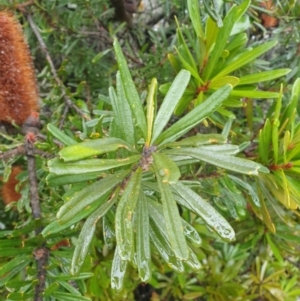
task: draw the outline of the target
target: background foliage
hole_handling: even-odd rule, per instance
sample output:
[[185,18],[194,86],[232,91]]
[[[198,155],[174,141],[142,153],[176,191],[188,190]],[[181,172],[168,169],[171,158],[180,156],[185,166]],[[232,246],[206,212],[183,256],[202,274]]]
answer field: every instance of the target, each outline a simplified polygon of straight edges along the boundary
[[[300,295],[299,250],[299,202],[300,128],[299,123],[300,67],[300,4],[292,0],[268,2],[254,1],[142,1],[130,24],[122,24],[115,16],[111,2],[103,0],[75,1],[1,1],[1,9],[13,10],[21,22],[33,56],[43,105],[40,116],[43,123],[42,136],[35,144],[36,148],[52,155],[52,159],[37,155],[38,190],[41,203],[43,234],[35,235],[36,223],[31,215],[26,157],[19,156],[0,162],[0,169],[4,179],[8,177],[12,165],[22,166],[23,172],[19,174],[21,198],[16,204],[0,205],[1,226],[0,241],[0,295],[4,300],[33,300],[38,271],[33,254],[37,247],[44,246],[50,250],[47,266],[46,288],[43,294],[44,300],[294,300]],[[19,133],[10,134],[2,127],[0,141],[2,153],[23,144],[24,137]],[[38,30],[56,70],[55,75],[43,48],[33,31]],[[84,114],[66,107],[66,95]]]

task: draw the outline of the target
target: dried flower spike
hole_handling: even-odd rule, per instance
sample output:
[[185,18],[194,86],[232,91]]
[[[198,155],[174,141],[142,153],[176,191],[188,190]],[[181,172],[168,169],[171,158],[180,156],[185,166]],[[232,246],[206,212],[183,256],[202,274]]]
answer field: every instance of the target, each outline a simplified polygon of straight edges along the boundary
[[39,97],[33,65],[28,46],[24,39],[23,32],[21,26],[12,13],[3,10],[0,14],[0,121],[8,122],[10,123],[14,122],[19,125],[22,125],[24,121],[28,118],[33,111],[38,111],[39,107],[38,102]]
[[17,202],[21,197],[21,194],[18,192],[16,192],[16,187],[19,182],[20,181],[16,179],[16,176],[22,172],[22,168],[18,166],[14,166],[8,179],[8,181],[3,184],[2,191],[3,202],[7,205],[13,202]]

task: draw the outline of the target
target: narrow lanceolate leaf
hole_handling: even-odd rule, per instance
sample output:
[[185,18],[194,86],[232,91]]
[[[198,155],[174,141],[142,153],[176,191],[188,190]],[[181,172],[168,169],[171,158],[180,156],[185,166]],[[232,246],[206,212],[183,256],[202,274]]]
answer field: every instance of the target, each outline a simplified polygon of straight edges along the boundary
[[2,287],[8,280],[12,278],[21,271],[27,266],[29,265],[32,260],[32,255],[20,255],[11,260],[0,267],[0,286]]
[[56,158],[48,161],[49,172],[59,175],[76,174],[83,174],[93,172],[98,172],[107,170],[130,164],[136,163],[141,157],[140,155],[135,155],[127,158],[117,159],[89,159],[83,160],[76,162],[64,162],[63,160]]
[[65,161],[74,161],[84,159],[93,156],[100,155],[106,153],[115,151],[120,148],[124,148],[131,152],[137,152],[133,147],[123,140],[116,138],[103,138],[99,139],[87,141],[73,145],[71,145],[63,149],[59,153],[60,157]]
[[154,78],[153,78],[150,85],[147,100],[147,133],[146,146],[149,146],[152,138],[153,126],[153,124],[156,112],[156,100],[157,84],[157,80]]
[[101,204],[96,211],[94,211],[86,221],[83,226],[77,241],[77,244],[74,251],[71,266],[70,272],[73,276],[78,274],[83,263],[89,250],[89,247],[94,235],[96,228],[97,223],[100,218],[108,211],[117,200],[119,195],[120,188],[118,188],[106,202]]
[[200,14],[199,1],[197,0],[190,0],[192,1],[187,1],[189,15],[193,25],[195,31],[198,38],[204,39],[204,33],[202,27]]
[[208,145],[200,146],[196,149],[198,149],[206,151],[213,153],[218,153],[224,155],[233,155],[238,153],[239,151],[239,146],[230,144],[225,144],[221,145]]
[[209,203],[204,200],[196,193],[188,187],[179,182],[176,184],[172,185],[172,187],[177,194],[176,201],[183,206],[187,208],[202,218],[210,228],[212,228],[219,236],[228,241],[234,240],[235,235],[234,231],[230,225],[223,216],[220,215]]
[[107,177],[88,186],[77,193],[66,203],[60,208],[57,214],[58,223],[62,224],[66,223],[78,214],[79,214],[84,210],[89,207],[92,203],[100,199],[105,202],[105,200],[113,188],[121,182],[130,171],[124,171]]
[[257,83],[259,83],[263,81],[267,81],[275,79],[285,75],[289,73],[292,70],[287,68],[285,69],[280,69],[269,71],[262,72],[248,75],[241,77],[239,82],[238,85],[247,85]]
[[196,272],[200,270],[202,266],[194,252],[193,252],[190,247],[189,250],[189,257],[187,261],[184,262],[193,270],[196,271]]
[[128,100],[133,115],[134,115],[137,125],[141,131],[145,140],[146,140],[147,131],[146,120],[141,101],[135,86],[132,79],[130,72],[118,41],[116,39],[114,42],[114,48],[117,61],[121,77],[122,82],[127,100]]
[[243,53],[234,60],[229,63],[226,67],[222,69],[222,71],[217,74],[213,79],[214,80],[218,78],[222,77],[245,65],[254,60],[258,57],[272,48],[277,44],[277,41],[271,41],[266,43],[265,43],[255,48],[244,53]]
[[68,146],[70,145],[77,144],[76,140],[73,139],[66,134],[62,131],[52,124],[48,124],[47,127],[48,131],[56,138],[64,144]]
[[218,78],[210,82],[209,87],[212,89],[216,89],[221,87],[225,85],[226,84],[230,84],[234,87],[239,84],[239,78],[232,76],[223,76],[225,77]]
[[47,184],[51,187],[57,186],[61,186],[67,184],[72,184],[82,182],[84,182],[105,176],[104,172],[103,174],[102,174],[98,172],[90,172],[92,173],[76,174],[58,175],[51,173],[48,174],[46,178]]
[[175,183],[179,180],[180,176],[180,171],[177,165],[166,155],[162,153],[154,153],[152,154],[154,161],[155,167],[159,174],[161,178],[163,183],[170,183],[174,184]]
[[[163,258],[171,268],[178,272],[182,272],[183,268],[182,261],[175,256],[174,251],[169,243],[167,231],[164,217],[162,211],[162,206],[158,203],[148,199],[148,208],[151,219],[150,222],[150,234],[151,240],[154,245],[157,249]],[[197,258],[190,248],[188,246],[188,251],[189,255],[188,259],[183,261],[194,270],[199,270],[201,267],[201,265]],[[198,234],[193,227],[193,231],[198,237],[201,240]],[[196,239],[198,242],[200,240]],[[187,233],[184,234],[187,235]]]
[[260,130],[259,135],[259,143],[258,147],[261,161],[263,164],[268,165],[269,163],[269,158],[270,148],[272,133],[272,126],[269,118],[267,118],[265,122],[264,128]]
[[261,91],[251,90],[239,90],[235,89],[231,92],[231,96],[243,97],[250,98],[277,98],[279,95],[279,93],[277,92]]
[[173,147],[175,148],[185,146],[197,146],[211,144],[220,144],[225,143],[227,139],[224,135],[220,134],[198,134],[195,136],[189,137],[176,142],[172,142],[165,145],[168,147]]
[[148,282],[151,277],[150,259],[151,257],[150,248],[150,244],[149,237],[150,239],[149,226],[149,217],[148,213],[147,200],[141,188],[139,199],[137,203],[136,226],[136,243],[137,261],[137,265],[140,279],[144,282]]
[[262,165],[253,161],[237,157],[226,155],[216,152],[209,151],[204,149],[203,147],[199,148],[186,148],[170,150],[166,151],[170,155],[189,155],[189,156],[206,162],[219,167],[233,171],[249,175],[258,175],[258,171],[265,172],[269,172]]
[[[154,156],[154,163],[153,165],[155,172],[161,196],[161,200],[163,207],[163,211],[169,240],[173,250],[177,258],[185,261],[188,257],[188,250],[186,240],[184,234],[183,227],[177,206],[170,188],[169,182],[164,180],[164,175],[162,175],[162,169],[159,163],[157,165],[158,160]],[[157,154],[157,156],[161,154]]]
[[76,215],[71,219],[67,222],[63,224],[58,224],[60,223],[56,220],[55,220],[46,226],[42,232],[42,235],[45,237],[51,235],[55,233],[59,233],[63,230],[69,228],[92,213],[102,204],[103,200],[101,199],[94,202],[89,206]]
[[231,31],[233,27],[236,16],[237,10],[236,6],[234,5],[230,10],[226,16],[224,20],[223,26],[219,31],[217,36],[215,45],[206,65],[203,72],[205,81],[209,80],[211,75],[213,71],[217,66],[217,62],[221,55],[228,41],[229,36]]
[[118,198],[119,190],[121,189],[117,189],[113,194],[110,199],[100,205],[97,210],[93,212],[85,222],[82,229],[77,242],[73,255],[70,272],[73,275],[77,275],[80,271],[80,269],[87,255],[92,238],[96,229],[96,225],[99,219],[107,213],[107,212],[112,206]]
[[52,297],[56,300],[73,301],[91,301],[91,299],[87,297],[85,297],[78,295],[74,295],[73,293],[69,293],[57,291],[55,291],[54,293],[53,291]]
[[130,260],[132,256],[134,249],[134,240],[133,221],[133,217],[137,200],[139,196],[141,183],[142,173],[142,169],[140,166],[133,174],[128,182],[118,205],[116,215],[116,238],[119,250],[120,255],[123,260]]
[[154,142],[155,144],[159,144],[171,142],[176,140],[198,124],[204,119],[208,117],[212,113],[221,106],[222,102],[228,97],[232,89],[232,85],[226,85],[215,92],[205,101],[191,111],[174,124],[160,135]]
[[159,136],[168,122],[176,106],[180,100],[189,82],[190,78],[190,72],[183,69],[177,75],[168,91],[166,96],[159,110],[155,119],[153,131],[152,140],[153,142]]
[[245,0],[236,8],[238,8],[237,10],[236,21],[240,19],[239,18],[243,16],[243,15],[247,10],[251,3],[251,0]]
[[165,227],[164,228],[164,229],[159,228],[151,219],[150,222],[150,235],[151,241],[163,259],[164,260],[165,260],[169,267],[170,267],[175,271],[181,273],[184,271],[184,267],[182,261],[183,260],[181,260],[175,256],[174,251],[170,244]]
[[[157,226],[163,231],[165,227],[165,220],[163,214],[163,208],[161,204],[157,202],[153,201],[149,199],[148,202],[149,213],[150,213],[152,219]],[[201,239],[197,231],[187,222],[182,218],[181,219],[184,229],[184,233],[187,239],[197,246],[201,245]]]
[[118,130],[121,134],[119,137],[128,142],[132,146],[136,144],[135,137],[135,125],[133,121],[133,113],[132,113],[127,99],[125,94],[124,87],[121,80],[119,71],[116,76],[117,91],[117,95],[112,96],[114,92],[113,88],[110,88],[110,96],[114,114],[114,118],[118,128]]
[[126,271],[128,261],[122,259],[119,253],[119,250],[118,245],[115,250],[114,256],[112,264],[111,273],[111,286],[113,290],[120,291],[122,290],[124,282],[124,279]]
[[230,178],[239,185],[247,190],[248,194],[250,195],[252,199],[254,204],[258,207],[260,207],[260,203],[259,198],[255,191],[250,184],[247,183],[239,178],[236,177],[232,175],[228,175],[229,179]]

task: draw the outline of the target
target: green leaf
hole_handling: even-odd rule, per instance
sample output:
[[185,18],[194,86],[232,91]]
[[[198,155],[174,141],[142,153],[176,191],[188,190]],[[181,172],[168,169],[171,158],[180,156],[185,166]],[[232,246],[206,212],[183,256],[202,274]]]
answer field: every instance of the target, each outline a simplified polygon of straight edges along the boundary
[[45,237],[51,235],[55,233],[59,233],[65,229],[69,228],[87,216],[88,216],[97,209],[98,206],[102,204],[103,200],[101,197],[100,199],[94,202],[89,206],[77,214],[71,219],[67,222],[63,224],[61,224],[56,220],[55,220],[49,224],[43,229],[42,234]]
[[267,233],[265,234],[268,242],[268,244],[270,247],[275,257],[279,262],[283,264],[284,262],[284,261],[280,253],[280,251],[276,245],[272,240],[270,235]]
[[87,141],[66,147],[59,152],[60,157],[64,160],[68,162],[69,161],[74,161],[84,159],[93,156],[100,155],[105,153],[117,151],[120,148],[124,148],[131,152],[137,152],[133,147],[123,140],[116,138],[102,138],[99,139]]
[[88,186],[77,193],[67,202],[60,208],[57,214],[57,218],[60,225],[66,223],[72,219],[78,214],[85,210],[88,210],[90,205],[94,202],[101,199],[103,201],[105,201],[113,188],[117,185],[122,182],[124,178],[128,175],[129,171],[124,171],[107,177]]
[[216,41],[217,36],[220,29],[219,29],[217,25],[209,15],[206,22],[205,31],[205,37],[207,53],[210,53],[211,50]]
[[203,3],[206,11],[209,16],[216,22],[218,27],[222,27],[223,26],[223,22],[221,17],[218,12],[218,8],[215,1],[212,1],[212,9],[209,3],[206,2],[209,0],[203,0]]
[[226,85],[215,92],[208,98],[202,103],[187,114],[165,131],[158,137],[154,143],[159,144],[167,143],[175,140],[183,135],[198,124],[204,119],[206,118],[218,108],[220,107],[222,103],[229,95],[232,89],[232,85]]
[[57,292],[53,292],[52,298],[53,297],[56,299],[54,300],[69,301],[91,301],[91,299],[86,297],[81,296],[68,293],[63,292],[59,292],[55,291]]
[[141,131],[145,140],[147,135],[147,129],[145,116],[142,104],[139,96],[132,79],[131,75],[121,48],[118,41],[116,39],[114,42],[114,48],[117,61],[121,77],[122,82],[127,100],[128,100],[132,113],[135,117],[137,124]]
[[197,134],[197,135],[183,139],[179,141],[166,144],[166,147],[170,147],[175,148],[185,146],[197,146],[209,144],[221,144],[226,142],[226,138],[224,135],[218,134]]
[[177,75],[168,91],[166,96],[159,110],[155,119],[153,130],[152,141],[155,141],[156,139],[161,133],[168,122],[176,106],[180,100],[189,82],[190,78],[190,72],[183,69]]
[[241,77],[239,82],[238,85],[245,85],[263,82],[263,81],[267,81],[275,79],[285,75],[289,73],[292,70],[287,68],[285,69],[279,69],[268,71],[252,74]]
[[201,217],[209,227],[213,229],[219,236],[228,241],[232,241],[234,239],[235,235],[234,231],[230,225],[223,216],[222,216],[207,202],[201,198],[201,197],[188,187],[179,182],[171,186],[180,197],[175,197],[176,201],[180,204]]
[[156,113],[157,99],[156,101],[157,85],[157,80],[154,78],[153,78],[150,85],[147,100],[147,133],[146,146],[149,146],[152,138],[153,128],[153,124],[155,117]]
[[242,180],[232,175],[229,175],[227,176],[239,185],[247,190],[248,194],[250,195],[252,199],[254,204],[258,207],[260,207],[260,203],[259,198],[256,193],[254,189],[249,184]]
[[128,261],[122,259],[120,255],[119,254],[119,250],[118,245],[115,250],[114,256],[112,264],[111,273],[111,286],[113,290],[120,291],[122,290],[124,282],[124,279],[126,271]]
[[177,32],[178,42],[179,46],[177,52],[181,62],[183,64],[184,68],[191,72],[192,75],[201,83],[203,83],[199,75],[196,63],[187,45],[183,36],[176,17],[175,16],[175,20],[177,25]]
[[79,272],[82,265],[83,264],[88,252],[90,244],[94,235],[96,229],[96,225],[99,219],[106,214],[108,210],[112,207],[117,200],[119,195],[120,188],[117,188],[109,200],[99,206],[98,209],[93,212],[86,221],[83,226],[81,232],[77,241],[77,244],[74,251],[72,260],[71,264],[70,273],[73,275],[77,275]]
[[267,166],[269,163],[269,156],[270,146],[272,134],[272,130],[271,123],[269,118],[267,118],[265,122],[265,124],[262,130],[260,130],[259,135],[259,143],[258,147],[260,156],[262,163],[266,164]]
[[233,89],[230,95],[232,96],[248,98],[278,98],[280,94],[277,92],[261,91],[245,90],[241,90]]
[[[279,148],[278,144],[279,140],[279,134],[278,132],[280,124],[280,120],[279,120],[282,104],[282,93],[280,93],[280,94],[277,100],[274,113],[274,117],[272,127],[272,137],[271,137],[273,148],[274,164],[277,164],[279,152]],[[282,85],[281,87],[281,91],[282,91]]]
[[136,142],[135,139],[135,127],[131,110],[127,99],[125,94],[124,87],[121,80],[119,71],[116,76],[117,91],[117,95],[113,96],[114,92],[113,88],[110,88],[109,93],[110,91],[110,96],[114,114],[114,120],[117,125],[119,134],[121,135],[118,137],[128,142],[132,146],[134,146]]
[[134,249],[134,240],[133,221],[133,217],[135,210],[136,203],[138,199],[140,191],[141,182],[142,174],[142,169],[140,166],[133,174],[130,178],[127,184],[119,202],[117,207],[116,216],[115,226],[116,232],[116,238],[119,250],[120,257],[124,260],[130,260],[132,257]]
[[159,174],[160,178],[161,178],[163,183],[168,183],[173,184],[177,182],[179,180],[180,176],[180,171],[178,167],[169,157],[162,153],[153,153],[152,155],[154,160],[155,168]]
[[[165,219],[163,215],[163,207],[160,203],[156,202],[153,201],[149,199],[148,202],[149,211],[151,212],[151,217],[158,227],[160,228],[161,225],[165,225]],[[181,220],[186,238],[190,241],[196,246],[200,246],[202,241],[197,231],[187,222],[182,218],[181,219]],[[163,231],[163,229],[160,230]]]
[[240,19],[238,18],[241,18],[247,10],[251,3],[251,0],[244,0],[241,4],[237,6],[238,9],[237,10],[236,21]]
[[293,117],[295,113],[294,113],[297,107],[298,101],[300,94],[300,78],[296,78],[298,79],[294,82],[292,89],[292,94],[291,99],[289,103],[286,107],[280,119],[281,123],[282,124],[284,124],[288,119],[288,121],[285,126],[286,130],[294,121],[294,119]]
[[67,281],[76,280],[84,280],[92,277],[95,274],[86,272],[84,273],[80,273],[80,274],[75,276],[67,275],[61,275],[51,274],[50,272],[46,275],[57,280],[63,280]]
[[87,181],[99,178],[106,176],[106,174],[101,174],[98,172],[92,172],[90,173],[78,174],[58,175],[51,173],[48,174],[46,178],[47,183],[49,187],[59,186],[67,184],[71,184],[83,182],[87,182]]
[[43,293],[43,297],[49,297],[53,294],[52,293],[58,290],[59,286],[58,282],[54,282],[52,283],[45,289]]
[[[159,189],[161,196],[161,200],[163,207],[163,211],[169,240],[176,257],[182,260],[186,260],[188,257],[188,252],[187,245],[183,231],[183,227],[177,206],[172,193],[170,187],[169,181],[164,180],[165,176],[164,173],[162,176],[162,169],[165,174],[165,169],[162,168],[163,161],[157,160],[161,154],[153,154],[154,162],[153,166],[155,171]],[[178,181],[172,181],[172,183],[176,183]],[[163,164],[167,167],[169,165]]]
[[143,191],[141,189],[139,199],[137,203],[136,218],[136,241],[137,265],[140,279],[144,282],[150,281],[151,276],[151,270],[150,263],[151,259],[150,246],[149,219],[147,201]]
[[[175,271],[181,273],[184,271],[184,267],[182,261],[178,258],[175,255],[169,241],[167,236],[166,229],[162,230],[162,227],[158,228],[157,224],[154,224],[151,219],[150,222],[150,235],[151,241],[163,259],[168,265],[170,267]],[[165,224],[164,227],[165,229]]]
[[[177,53],[182,65],[197,81],[197,82],[202,83],[202,81],[199,75],[197,68],[194,66],[192,66],[196,64],[194,62],[192,65],[188,62],[186,57],[183,54],[185,50],[184,46],[182,45],[180,45],[177,50],[176,46],[175,49]],[[189,51],[188,49],[187,51]]]
[[223,155],[233,155],[238,153],[239,152],[239,148],[237,145],[227,144],[219,145],[215,144],[217,145],[208,145],[200,146],[196,149],[198,149],[206,151],[213,153],[219,153]]
[[236,70],[254,60],[258,57],[272,48],[277,44],[277,41],[271,41],[266,43],[265,43],[238,56],[232,61],[228,62],[228,65],[219,72],[212,80],[222,77],[230,73],[235,70]]
[[30,264],[32,260],[32,256],[30,255],[20,255],[11,260],[0,267],[0,287],[4,285],[6,282],[12,278],[18,273],[24,269]]
[[126,158],[116,159],[89,159],[83,160],[76,162],[65,162],[57,158],[48,161],[49,172],[59,175],[73,174],[82,174],[95,172],[99,172],[119,167],[135,163],[141,158],[141,155],[134,155]]
[[220,88],[226,84],[230,84],[234,87],[239,84],[239,78],[232,76],[223,76],[225,77],[218,78],[211,81],[210,80],[209,87],[209,88],[213,89],[217,89]]
[[236,6],[234,4],[226,16],[223,23],[223,27],[219,30],[214,47],[206,65],[203,72],[205,81],[209,80],[211,75],[213,71],[217,66],[217,62],[226,46],[229,37],[235,21],[237,10]]
[[198,0],[189,0],[191,1],[187,1],[189,16],[192,22],[194,30],[195,30],[196,34],[199,38],[204,39],[204,33],[202,27],[201,21],[199,4]]
[[249,175],[258,175],[258,171],[267,172],[262,165],[253,161],[237,157],[231,156],[217,152],[214,152],[207,150],[203,147],[196,148],[183,148],[179,149],[167,150],[166,153],[170,155],[186,155],[206,162],[219,167],[233,171]]
[[56,138],[64,144],[68,146],[71,145],[77,144],[77,141],[73,139],[67,135],[62,131],[52,124],[48,124],[47,127],[48,131]]
[[1,257],[9,257],[16,256],[20,254],[20,249],[23,255],[32,253],[34,248],[32,247],[19,247],[21,248],[13,247],[1,247]]
[[17,293],[11,293],[8,295],[6,300],[16,300],[18,301],[27,300],[25,301],[29,300],[33,300],[34,296],[34,293],[19,293],[15,292]]
[[197,272],[198,271],[200,270],[202,266],[194,252],[193,252],[190,247],[189,250],[189,257],[185,262],[192,270]]
[[93,64],[97,63],[100,59],[110,52],[112,49],[105,49],[105,50],[98,53],[92,60],[92,64]]

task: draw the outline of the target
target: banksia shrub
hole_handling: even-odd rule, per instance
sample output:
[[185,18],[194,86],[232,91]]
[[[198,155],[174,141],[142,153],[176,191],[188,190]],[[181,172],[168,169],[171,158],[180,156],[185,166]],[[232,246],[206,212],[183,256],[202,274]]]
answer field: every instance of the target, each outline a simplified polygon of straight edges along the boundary
[[20,126],[27,119],[32,112],[38,110],[38,90],[31,57],[27,43],[25,42],[21,26],[12,13],[3,10],[0,14],[0,99],[0,121],[12,123],[13,121]]

